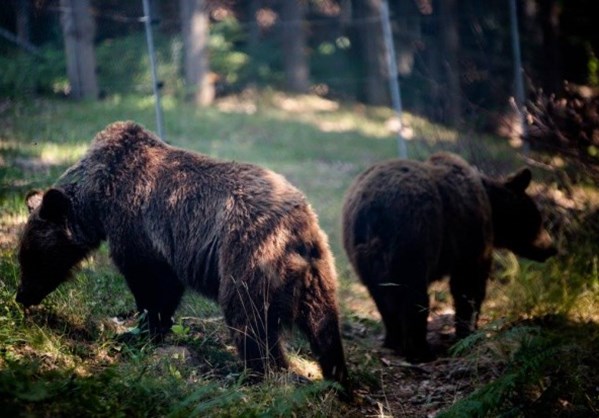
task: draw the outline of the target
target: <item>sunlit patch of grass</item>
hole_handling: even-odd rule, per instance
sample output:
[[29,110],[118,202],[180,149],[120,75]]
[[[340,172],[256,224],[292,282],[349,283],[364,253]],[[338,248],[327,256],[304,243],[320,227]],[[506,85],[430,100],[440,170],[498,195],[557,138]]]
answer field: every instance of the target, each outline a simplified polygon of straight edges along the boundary
[[364,318],[376,321],[380,321],[381,317],[374,303],[370,297],[365,286],[357,282],[357,278],[353,281],[344,285],[340,291],[340,297],[344,303],[344,308],[347,312],[360,318]]
[[[141,97],[137,100],[135,104],[137,109],[145,111],[148,111],[154,108],[155,104],[155,98],[152,96],[144,96],[146,97]],[[172,104],[170,107],[172,108]]]
[[14,246],[16,244],[21,226],[26,222],[26,211],[20,206],[24,206],[24,201],[19,201],[20,199],[13,197],[3,209],[3,211],[0,215],[0,249]]
[[458,138],[458,134],[455,130],[447,128],[437,124],[434,124],[427,120],[419,116],[408,113],[403,114],[403,123],[408,126],[414,131],[413,136],[413,141],[422,141],[430,145],[436,145],[440,143],[456,144]]
[[[285,105],[280,107],[279,111],[271,111],[274,117],[281,120],[289,120],[300,121],[306,124],[314,127],[318,130],[325,133],[345,133],[352,132],[372,139],[390,139],[393,135],[387,128],[382,121],[371,118],[366,113],[356,112],[356,108],[341,108],[333,113],[331,110],[322,111],[323,106],[315,103],[311,100],[307,99],[308,96],[303,96],[295,97],[289,96],[282,99],[278,99],[279,103],[285,103]],[[290,108],[295,110],[292,112],[286,111]],[[393,113],[389,113],[390,118]]]
[[290,371],[311,380],[322,380],[322,374],[319,366],[317,362],[313,360],[309,360],[303,357],[299,356],[294,356],[293,353],[289,353],[290,365]]
[[42,163],[50,165],[56,165],[71,164],[83,156],[89,146],[89,142],[84,143],[68,144],[43,143],[39,145],[39,158]]
[[[54,142],[50,139],[42,142],[22,142],[12,139],[0,141],[0,151],[17,151],[20,153],[38,157],[43,162],[49,164],[62,164],[72,162],[81,157],[89,146],[89,142],[73,143],[58,143]],[[8,165],[6,161],[4,165]]]
[[271,99],[274,106],[284,111],[292,114],[297,113],[305,114],[307,112],[315,113],[318,112],[333,112],[339,110],[340,103],[313,95],[300,95],[292,96],[279,92],[273,94]]

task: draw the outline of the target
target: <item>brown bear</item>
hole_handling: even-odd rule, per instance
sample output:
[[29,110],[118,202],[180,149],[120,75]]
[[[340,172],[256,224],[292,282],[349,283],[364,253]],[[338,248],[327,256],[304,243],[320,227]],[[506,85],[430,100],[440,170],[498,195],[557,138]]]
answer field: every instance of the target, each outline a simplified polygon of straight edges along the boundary
[[170,330],[173,315],[186,287],[218,301],[239,353],[249,367],[262,372],[269,366],[285,367],[287,363],[281,339],[282,331],[294,324],[306,335],[325,377],[347,384],[347,372],[340,334],[334,262],[326,236],[318,226],[317,217],[301,192],[276,173],[254,165],[222,161],[167,145],[153,134],[133,122],[115,122],[97,134],[86,155],[62,175],[54,186],[42,195],[32,194],[27,197],[31,213],[24,229],[18,254],[22,279],[15,299],[26,307],[37,304],[67,278],[74,267],[103,241],[107,239],[112,260],[125,278],[140,311],[145,311],[151,334],[160,335]]
[[455,304],[456,336],[461,339],[474,329],[484,296],[491,264],[493,247],[506,248],[521,256],[542,262],[556,252],[548,233],[543,229],[541,216],[534,202],[525,192],[531,180],[531,170],[523,169],[502,181],[482,175],[458,156],[450,153],[437,153],[424,162],[393,160],[374,164],[356,178],[346,194],[343,209],[343,245],[355,272],[367,287],[382,317],[386,332],[384,346],[397,350],[412,362],[433,360],[434,356],[426,340],[429,299],[427,291],[428,283],[450,275],[450,288]]

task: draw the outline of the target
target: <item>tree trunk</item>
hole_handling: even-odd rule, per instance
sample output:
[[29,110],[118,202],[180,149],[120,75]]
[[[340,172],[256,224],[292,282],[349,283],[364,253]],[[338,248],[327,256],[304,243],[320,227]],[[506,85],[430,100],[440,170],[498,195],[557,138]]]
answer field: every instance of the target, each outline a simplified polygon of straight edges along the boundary
[[242,19],[240,20],[247,26],[247,42],[246,51],[250,59],[249,67],[253,69],[250,73],[250,85],[255,84],[258,80],[256,67],[258,67],[258,54],[260,46],[260,41],[261,33],[257,18],[262,2],[261,0],[250,0],[241,2],[240,6]]
[[385,47],[380,18],[380,0],[356,0],[352,2],[353,9],[353,15],[356,20],[355,28],[355,39],[357,46],[357,52],[356,59],[360,59],[363,77],[365,78],[364,87],[364,96],[366,103],[377,105],[388,105],[390,102],[388,86],[387,65],[385,51]]
[[260,0],[250,0],[243,3],[245,14],[245,22],[248,28],[248,50],[251,52],[257,50],[260,40],[260,30],[257,21],[256,17],[258,12],[260,8],[261,2]]
[[21,41],[26,43],[30,43],[30,11],[31,7],[30,0],[18,0],[16,6],[16,16],[17,38]]
[[215,96],[214,79],[210,72],[208,48],[209,32],[209,14],[207,8],[206,0],[180,0],[180,7],[182,26],[182,33],[184,48],[184,75],[188,96],[199,106],[206,106],[213,102]]
[[459,49],[459,29],[457,17],[457,0],[439,0],[440,23],[442,36],[444,42],[445,58],[444,66],[446,71],[447,89],[447,99],[445,108],[447,113],[447,120],[450,125],[455,127],[460,124],[462,117],[461,102],[460,73],[458,57]]
[[96,63],[94,46],[95,24],[91,16],[89,0],[60,0],[61,12],[61,22],[64,39],[67,64],[67,70],[70,86],[70,96],[75,99],[98,99],[98,89],[96,73]]
[[421,44],[421,18],[419,10],[416,3],[412,1],[401,1],[399,2],[389,2],[389,6],[392,14],[392,20],[396,22],[395,25],[396,30],[395,43],[397,59],[397,65],[399,74],[406,77],[411,76],[415,63],[416,45]]
[[303,29],[305,10],[305,6],[302,0],[282,0],[281,18],[283,22],[282,35],[283,60],[287,89],[293,92],[304,93],[309,90],[309,69],[306,48],[306,35]]
[[562,87],[561,55],[560,52],[561,48],[559,40],[560,36],[560,26],[561,2],[554,0],[540,1],[540,9],[539,11],[543,36],[544,68],[543,75],[543,88],[549,92],[559,92]]

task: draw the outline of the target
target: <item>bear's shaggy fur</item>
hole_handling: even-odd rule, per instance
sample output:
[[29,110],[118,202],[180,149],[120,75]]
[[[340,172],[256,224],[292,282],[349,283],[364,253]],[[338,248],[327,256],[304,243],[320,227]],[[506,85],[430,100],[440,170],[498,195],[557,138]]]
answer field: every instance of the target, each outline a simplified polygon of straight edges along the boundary
[[381,314],[386,330],[385,346],[395,349],[412,361],[425,361],[433,358],[426,336],[429,301],[427,287],[431,282],[449,275],[451,292],[455,303],[457,337],[464,337],[474,328],[485,293],[494,247],[510,249],[517,254],[534,260],[543,261],[555,252],[550,237],[543,228],[540,214],[533,201],[525,192],[531,180],[531,172],[525,168],[504,181],[492,179],[479,173],[458,156],[448,153],[438,153],[423,162],[395,160],[375,164],[357,177],[346,194],[343,209],[343,244],[351,263],[360,279],[368,288]]
[[69,276],[70,271],[104,240],[108,240],[111,258],[125,278],[135,298],[138,310],[147,312],[148,325],[152,334],[163,334],[171,328],[173,315],[187,286],[219,302],[240,355],[251,368],[264,372],[266,365],[287,366],[280,332],[295,323],[306,336],[326,378],[346,383],[347,373],[340,334],[334,263],[325,234],[319,228],[316,216],[302,193],[276,173],[254,165],[222,161],[169,146],[134,122],[116,122],[98,133],[86,155],[63,174],[54,187],[44,193],[27,196],[31,212],[20,242],[19,259],[22,275],[16,300],[26,306],[37,304]]

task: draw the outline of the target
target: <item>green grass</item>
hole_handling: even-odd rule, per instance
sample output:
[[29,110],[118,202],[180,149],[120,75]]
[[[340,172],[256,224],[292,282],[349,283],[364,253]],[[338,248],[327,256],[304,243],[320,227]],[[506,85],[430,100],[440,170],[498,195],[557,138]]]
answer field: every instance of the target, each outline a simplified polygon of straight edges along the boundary
[[[396,138],[385,129],[385,122],[392,116],[389,110],[326,101],[313,96],[288,97],[271,90],[224,99],[211,108],[197,109],[168,96],[164,100],[166,138],[171,144],[222,158],[259,164],[277,170],[307,194],[330,240],[340,278],[341,307],[344,317],[344,335],[352,376],[358,381],[360,403],[349,405],[340,402],[329,385],[318,380],[307,382],[292,373],[275,373],[259,383],[246,373],[236,356],[217,305],[196,295],[187,293],[177,315],[175,330],[164,343],[124,342],[117,336],[135,323],[133,299],[120,275],[113,269],[104,246],[84,263],[74,279],[53,292],[41,306],[25,314],[13,300],[19,278],[15,249],[19,228],[27,218],[23,198],[28,189],[49,187],[61,172],[83,154],[95,133],[114,120],[132,119],[154,130],[154,104],[149,97],[111,96],[103,101],[83,103],[44,99],[9,102],[0,115],[0,410],[14,416],[84,415],[89,416],[357,416],[376,413],[402,415],[403,408],[390,389],[421,378],[416,374],[392,374],[373,350],[382,329],[368,295],[356,282],[341,247],[339,216],[343,194],[354,177],[371,163],[396,156]],[[599,291],[597,259],[598,247],[592,233],[567,236],[568,251],[544,265],[524,262],[501,252],[484,311],[491,323],[463,351],[466,359],[489,359],[497,368],[495,387],[489,378],[472,379],[469,394],[448,413],[490,416],[498,411],[523,415],[536,405],[534,399],[551,399],[543,405],[559,405],[557,393],[565,393],[562,400],[584,411],[596,412],[599,402],[592,377],[576,376],[595,364],[590,354],[597,339]],[[411,115],[405,115],[414,132],[408,148],[412,158],[421,158],[438,149],[458,151],[490,172],[506,172],[522,164],[513,149],[497,138],[462,135]],[[290,337],[289,353],[298,372],[307,376],[315,369],[306,342],[295,334]],[[551,358],[536,359],[535,353],[550,348]],[[553,374],[561,377],[559,386],[546,384]],[[446,399],[443,405],[447,406],[459,399]],[[447,303],[441,291],[437,300]],[[496,407],[505,402],[505,412]],[[520,397],[513,394],[526,389]]]

